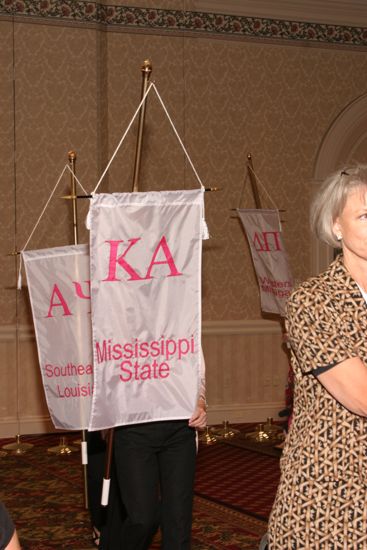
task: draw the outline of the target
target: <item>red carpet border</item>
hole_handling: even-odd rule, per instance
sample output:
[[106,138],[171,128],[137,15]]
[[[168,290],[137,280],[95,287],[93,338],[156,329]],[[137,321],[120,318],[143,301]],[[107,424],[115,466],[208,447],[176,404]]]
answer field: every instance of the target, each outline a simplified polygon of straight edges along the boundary
[[195,490],[197,494],[247,514],[266,520],[270,513],[279,479],[279,459],[221,443],[217,443],[212,446],[199,446]]

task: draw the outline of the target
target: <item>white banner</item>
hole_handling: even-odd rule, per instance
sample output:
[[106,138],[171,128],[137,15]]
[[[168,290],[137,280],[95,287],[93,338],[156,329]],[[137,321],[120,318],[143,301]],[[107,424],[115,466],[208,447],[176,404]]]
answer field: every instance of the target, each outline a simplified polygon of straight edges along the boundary
[[90,303],[89,250],[88,245],[76,245],[33,251],[22,252],[25,265],[34,323],[41,372],[48,408],[55,428],[75,430],[88,428],[93,386],[92,349]]
[[201,269],[203,205],[203,190],[116,194],[100,194],[93,197],[89,214],[91,249],[92,311],[95,386],[89,430],[94,430],[135,423],[163,420],[189,418],[195,409],[199,388],[201,333]]
[[250,247],[256,273],[260,289],[261,305],[262,311],[281,315],[285,316],[285,305],[293,286],[293,281],[289,266],[287,255],[280,230],[279,214],[277,210],[251,209],[238,209],[237,211],[246,233]]

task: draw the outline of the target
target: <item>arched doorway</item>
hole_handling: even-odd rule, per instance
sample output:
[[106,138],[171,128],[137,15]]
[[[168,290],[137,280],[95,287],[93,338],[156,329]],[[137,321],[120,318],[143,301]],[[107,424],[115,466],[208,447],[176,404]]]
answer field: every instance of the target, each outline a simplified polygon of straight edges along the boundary
[[[340,167],[347,166],[356,162],[367,163],[367,94],[363,94],[345,107],[332,123],[325,135],[319,148],[315,163],[313,178],[315,191],[322,180],[329,174]],[[333,249],[313,238],[312,247],[312,273],[315,274],[325,269],[333,258]]]

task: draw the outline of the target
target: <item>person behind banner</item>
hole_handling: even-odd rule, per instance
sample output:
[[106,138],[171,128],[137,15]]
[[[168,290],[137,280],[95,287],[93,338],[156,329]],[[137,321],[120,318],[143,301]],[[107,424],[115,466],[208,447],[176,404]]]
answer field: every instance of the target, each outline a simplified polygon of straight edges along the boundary
[[325,272],[308,280],[292,293],[287,306],[287,327],[291,348],[291,357],[295,378],[293,417],[281,460],[281,478],[269,522],[269,550],[340,548],[367,549],[367,453],[367,305],[367,165],[359,165],[333,174],[324,183],[313,203],[311,213],[311,225],[317,236],[327,244],[342,251]]
[[[195,467],[197,447],[196,430],[206,426],[205,367],[203,355],[201,351],[201,367],[200,378],[201,384],[197,406],[190,419],[151,422],[120,427],[114,429],[114,468],[123,509],[120,528],[117,532],[116,521],[113,528],[102,529],[100,549],[107,550],[147,550],[159,526],[162,534],[161,550],[189,550],[191,546],[191,533]],[[110,515],[115,516],[118,512],[111,511]],[[121,511],[121,505],[115,508]],[[116,503],[116,495],[112,498]]]
[[21,550],[18,537],[14,524],[8,511],[4,504],[0,501],[0,550]]

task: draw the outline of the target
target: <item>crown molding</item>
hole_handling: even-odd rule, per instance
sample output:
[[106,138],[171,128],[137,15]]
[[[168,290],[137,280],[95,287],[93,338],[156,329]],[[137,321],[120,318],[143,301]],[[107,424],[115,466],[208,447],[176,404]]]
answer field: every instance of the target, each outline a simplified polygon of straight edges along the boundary
[[0,0],[0,19],[10,18],[14,21],[52,25],[67,25],[119,32],[137,32],[209,37],[240,40],[254,40],[276,43],[322,47],[338,47],[365,50],[367,46],[367,11],[360,0],[351,0],[348,4],[343,0],[312,0],[304,1],[276,0],[219,0],[190,0],[190,12],[187,4],[179,9],[129,7],[122,5],[106,5],[99,2],[89,2],[82,0],[74,0],[67,3],[48,0],[41,2],[33,0],[19,0],[9,3],[10,0]]
[[288,0],[193,0],[191,4],[194,11],[210,12],[251,17],[256,17],[268,19],[278,19],[290,21],[310,22],[348,26],[367,27],[367,7],[366,0]]

